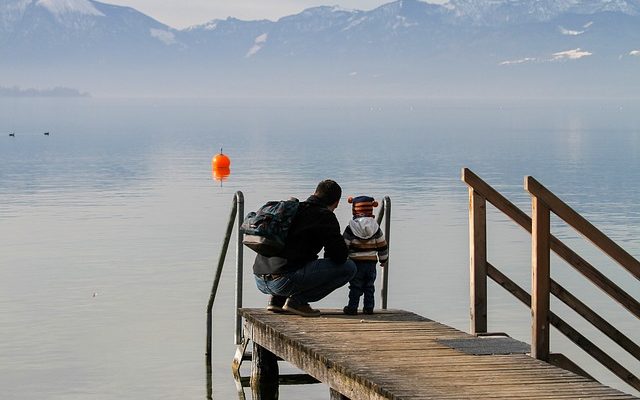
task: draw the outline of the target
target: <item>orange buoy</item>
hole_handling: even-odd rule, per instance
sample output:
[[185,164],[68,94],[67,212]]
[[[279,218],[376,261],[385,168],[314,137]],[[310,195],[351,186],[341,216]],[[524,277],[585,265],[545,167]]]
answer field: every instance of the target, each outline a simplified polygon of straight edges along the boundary
[[221,168],[212,168],[212,178],[217,181],[221,181],[220,182],[224,181],[229,177],[230,173],[230,169],[229,168],[225,168],[219,167]]
[[227,168],[227,170],[230,166],[230,160],[228,156],[222,153],[222,149],[221,147],[220,152],[220,153],[215,155],[212,159],[212,169],[223,168]]

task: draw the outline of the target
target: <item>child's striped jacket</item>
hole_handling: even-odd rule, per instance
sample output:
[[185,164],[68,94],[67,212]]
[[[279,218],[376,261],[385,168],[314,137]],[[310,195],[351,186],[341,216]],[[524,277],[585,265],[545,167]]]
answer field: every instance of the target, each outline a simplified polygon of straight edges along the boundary
[[388,256],[388,246],[383,233],[376,221],[373,217],[359,217],[350,220],[349,224],[345,229],[343,236],[349,250],[349,258],[355,261],[378,261],[382,264],[386,263]]

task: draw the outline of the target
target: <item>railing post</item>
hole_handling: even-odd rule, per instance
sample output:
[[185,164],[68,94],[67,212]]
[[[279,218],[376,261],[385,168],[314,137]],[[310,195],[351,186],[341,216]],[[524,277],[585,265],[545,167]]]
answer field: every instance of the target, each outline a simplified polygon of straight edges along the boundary
[[531,356],[538,359],[546,361],[549,357],[549,318],[550,296],[550,209],[537,197],[532,195],[532,287],[531,291],[532,295],[531,302],[532,327]]
[[[387,243],[389,255],[390,255],[390,237],[391,215],[391,201],[389,197],[385,196],[383,200],[384,215],[385,227],[384,232]],[[381,309],[387,309],[388,288],[388,284],[390,263],[390,257],[387,261],[385,268],[382,269],[382,289],[381,293],[382,297],[382,302]]]
[[483,333],[487,332],[487,255],[486,232],[486,199],[478,193],[471,187],[469,187],[469,235],[470,257],[470,302],[471,334]]
[[219,285],[224,264],[233,228],[234,219],[238,210],[238,200],[243,198],[242,192],[238,191],[234,196],[232,206],[224,239],[218,261],[214,279],[207,307],[207,326],[206,353],[207,363],[211,364],[212,340],[212,309]]
[[243,299],[243,234],[240,229],[244,219],[244,200],[242,191],[239,191],[235,194],[238,206],[237,210],[237,232],[236,255],[236,271],[235,318],[235,332],[234,337],[236,346],[242,344],[242,318],[238,311],[242,307]]

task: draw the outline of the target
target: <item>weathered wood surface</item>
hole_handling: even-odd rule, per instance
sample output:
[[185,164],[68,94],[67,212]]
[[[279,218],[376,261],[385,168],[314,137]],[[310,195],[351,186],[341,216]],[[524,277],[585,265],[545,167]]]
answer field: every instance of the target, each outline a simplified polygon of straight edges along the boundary
[[534,197],[532,201],[532,261],[531,296],[532,332],[531,356],[541,360],[548,360],[550,351],[549,347],[550,343],[549,324],[550,285],[550,210],[545,204]]
[[[240,309],[245,321],[245,331],[249,339],[325,383],[331,388],[352,400],[363,399],[477,399],[482,398],[507,399],[637,399],[632,396],[519,353],[486,355],[484,338],[479,338],[409,312],[397,310],[380,311],[373,315],[361,316],[346,316],[336,310],[324,310],[321,318],[304,318],[296,316],[270,313],[262,309]],[[514,350],[513,339],[505,338],[506,348]],[[497,338],[493,336],[491,346],[495,347]],[[477,351],[473,351],[473,341],[477,341]]]
[[252,389],[252,395],[254,400],[263,400],[278,399],[279,370],[277,357],[271,352],[254,342],[252,355],[253,357],[250,385]]
[[626,269],[640,281],[640,262],[611,239],[555,195],[530,175],[525,178],[525,189],[538,199],[543,202],[557,215],[579,232],[586,238]]
[[[550,244],[551,250],[564,260],[578,272],[588,279],[637,317],[640,318],[640,303],[632,296],[619,287],[596,268],[572,250],[561,241],[554,236],[550,234]],[[532,223],[531,218],[511,202],[467,168],[463,168],[462,173],[462,180],[466,183],[489,202],[523,228],[530,233],[532,232]]]
[[470,298],[471,334],[487,333],[487,243],[486,239],[487,235],[486,224],[486,202],[485,198],[478,194],[473,188],[469,188],[469,234],[470,256]]

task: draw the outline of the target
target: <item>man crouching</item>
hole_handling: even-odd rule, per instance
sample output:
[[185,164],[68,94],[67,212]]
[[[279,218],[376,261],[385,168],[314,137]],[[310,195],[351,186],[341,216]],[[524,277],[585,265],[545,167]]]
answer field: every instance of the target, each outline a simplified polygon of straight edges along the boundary
[[[284,249],[277,256],[269,257],[258,254],[253,265],[253,269],[258,289],[262,292],[271,296],[268,304],[267,309],[274,312],[288,312],[307,317],[320,317],[320,311],[308,305],[325,297],[333,291],[349,282],[356,272],[356,267],[353,261],[348,259],[348,249],[342,236],[339,224],[334,212],[340,201],[342,189],[334,180],[323,180],[318,185],[314,194],[300,204],[289,229]],[[324,258],[319,259],[318,254],[324,247]]]

